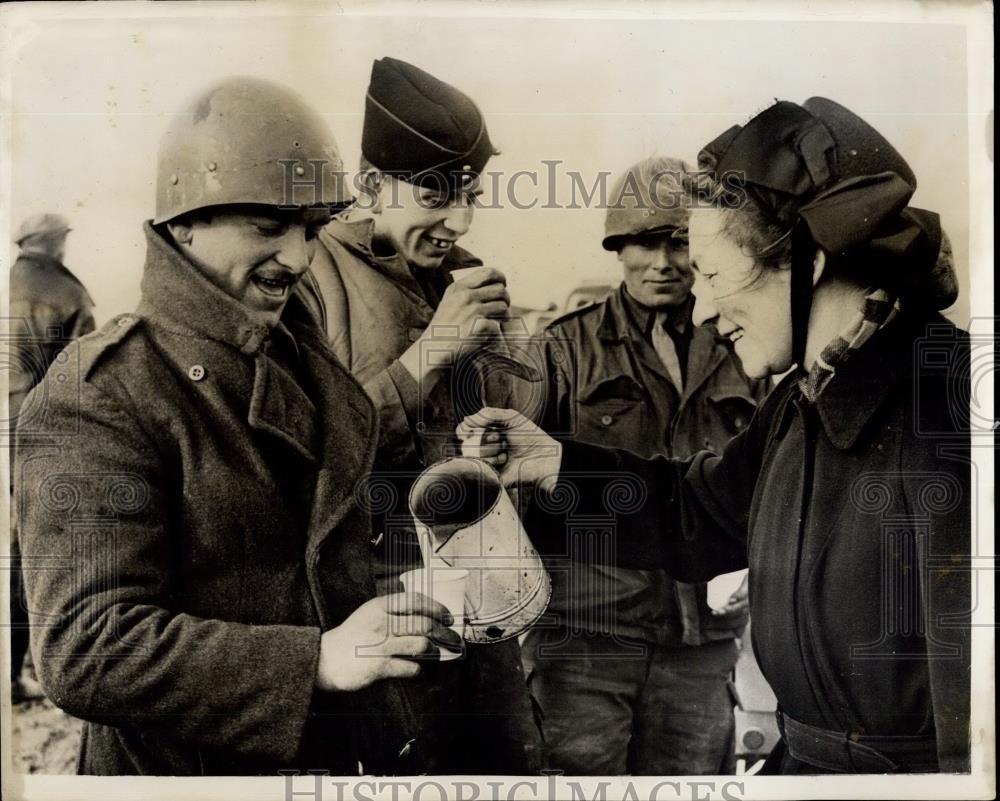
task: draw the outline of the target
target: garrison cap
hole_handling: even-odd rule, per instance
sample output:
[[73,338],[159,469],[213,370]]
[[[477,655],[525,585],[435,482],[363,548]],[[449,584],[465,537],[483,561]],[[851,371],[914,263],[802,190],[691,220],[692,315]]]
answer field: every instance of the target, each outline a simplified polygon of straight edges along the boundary
[[496,153],[487,131],[484,117],[476,105],[466,94],[420,69],[401,60],[385,57],[374,62],[367,94],[362,140],[362,154],[374,167],[411,183],[446,190],[459,189],[479,175],[490,157]]
[[30,216],[23,221],[19,227],[13,241],[18,245],[28,238],[36,236],[51,236],[68,233],[71,229],[67,219],[61,215],[50,213],[41,213]]

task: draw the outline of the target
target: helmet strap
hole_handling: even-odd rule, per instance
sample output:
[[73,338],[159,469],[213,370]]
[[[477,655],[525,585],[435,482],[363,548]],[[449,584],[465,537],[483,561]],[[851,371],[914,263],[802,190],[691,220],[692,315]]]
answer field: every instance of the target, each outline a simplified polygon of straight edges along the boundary
[[807,225],[801,219],[792,230],[792,256],[790,290],[792,336],[792,351],[793,361],[803,370],[807,369],[805,363],[805,351],[812,300],[815,245]]

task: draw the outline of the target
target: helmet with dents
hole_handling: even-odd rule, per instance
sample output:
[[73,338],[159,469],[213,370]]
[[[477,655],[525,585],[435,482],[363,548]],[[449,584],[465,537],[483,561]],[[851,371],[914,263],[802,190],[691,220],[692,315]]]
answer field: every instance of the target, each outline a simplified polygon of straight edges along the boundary
[[658,235],[687,230],[690,202],[688,178],[692,171],[690,167],[679,159],[653,156],[633,165],[614,182],[610,195],[605,224],[605,237],[601,243],[605,250],[618,251],[629,237]]
[[208,207],[236,204],[256,204],[288,208],[314,206],[338,207],[351,202],[339,149],[325,121],[298,94],[280,84],[252,77],[233,77],[220,81],[201,93],[174,117],[161,141],[158,159],[155,224],[166,222],[192,211]]

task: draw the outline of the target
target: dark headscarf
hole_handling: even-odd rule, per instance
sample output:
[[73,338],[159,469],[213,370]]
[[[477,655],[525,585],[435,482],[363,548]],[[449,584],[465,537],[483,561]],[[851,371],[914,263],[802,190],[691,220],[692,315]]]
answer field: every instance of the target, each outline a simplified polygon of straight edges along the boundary
[[817,245],[834,259],[847,257],[871,266],[873,283],[901,297],[940,309],[952,304],[958,292],[953,277],[945,290],[932,281],[942,241],[938,214],[906,205],[918,186],[914,172],[893,146],[879,133],[851,111],[830,100],[814,96],[801,105],[781,100],[742,126],[734,126],[705,146],[699,155],[699,165],[724,185],[741,189],[770,220],[790,232],[792,247],[792,317],[794,358],[801,366],[812,295],[813,259]]

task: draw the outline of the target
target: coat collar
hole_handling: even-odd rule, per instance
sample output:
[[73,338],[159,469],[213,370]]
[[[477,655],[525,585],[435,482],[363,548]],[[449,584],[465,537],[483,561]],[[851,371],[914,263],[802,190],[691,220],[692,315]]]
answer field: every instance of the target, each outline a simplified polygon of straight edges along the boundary
[[[621,299],[623,307],[629,316],[630,320],[638,329],[646,339],[650,339],[653,325],[655,324],[660,310],[648,308],[642,305],[631,296],[623,282],[616,293]],[[671,308],[667,313],[668,324],[677,332],[683,334],[689,333],[692,320],[692,314],[694,299],[690,294],[681,305]]]
[[684,396],[689,398],[702,385],[731,352],[732,345],[726,340],[720,338],[714,324],[705,326],[692,326],[691,341],[688,356],[688,372],[684,390]]
[[[248,422],[251,427],[271,434],[311,461],[317,461],[317,432],[316,409],[293,375],[300,356],[298,339],[307,335],[315,321],[294,293],[280,321],[274,330],[252,319],[244,306],[211,283],[195,266],[168,242],[147,222],[145,226],[148,248],[142,283],[142,299],[138,309],[139,315],[170,331],[232,347],[253,360],[253,384],[249,397]],[[201,365],[221,380],[237,374],[228,368],[213,369],[213,365]]]
[[47,254],[35,251],[21,250],[18,255],[18,259],[24,259],[33,262],[36,267],[42,269],[50,269],[62,272],[63,271],[72,276],[72,273],[57,259]]
[[[607,342],[616,342],[626,338],[638,336],[648,337],[656,316],[656,310],[643,307],[628,294],[623,281],[616,290],[609,295],[603,305],[597,331],[600,338]],[[694,300],[690,298],[670,318],[671,322],[678,331],[683,331],[691,327],[691,314]]]
[[[714,326],[690,326],[691,341],[688,356],[688,374],[684,389],[684,398],[692,395],[725,359],[728,353],[728,346],[718,338]],[[598,337],[607,344],[631,344],[635,338],[644,338],[644,332],[639,329],[639,322],[630,315],[626,307],[629,302],[625,295],[625,287],[623,282],[605,301],[601,310],[597,330]],[[643,360],[648,367],[669,380],[668,375],[658,359]]]
[[142,299],[138,313],[171,328],[232,346],[249,355],[258,353],[272,333],[268,327],[252,319],[244,306],[211,283],[196,267],[153,228],[148,220],[144,226],[147,242],[147,253],[141,285]]
[[837,448],[844,450],[851,448],[860,441],[869,424],[901,382],[913,379],[914,344],[927,321],[902,314],[877,333],[849,359],[840,366],[815,403],[815,407],[828,437]]
[[[419,286],[408,263],[397,252],[390,255],[376,255],[373,243],[375,223],[374,218],[362,216],[352,207],[334,218],[326,228],[334,238],[385,274],[395,282],[419,292]],[[483,265],[482,261],[471,253],[457,245],[453,245],[442,263],[441,269],[447,274],[456,269]]]

